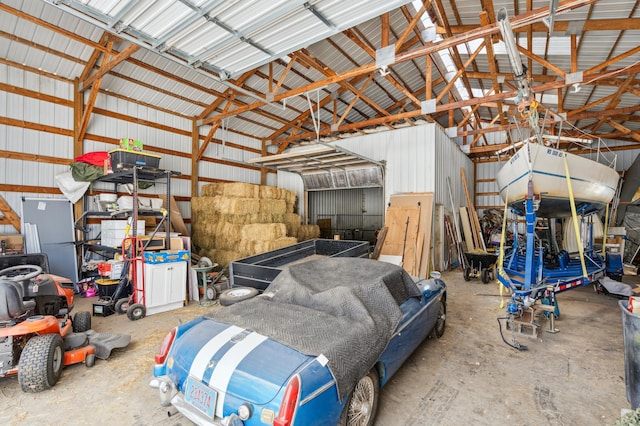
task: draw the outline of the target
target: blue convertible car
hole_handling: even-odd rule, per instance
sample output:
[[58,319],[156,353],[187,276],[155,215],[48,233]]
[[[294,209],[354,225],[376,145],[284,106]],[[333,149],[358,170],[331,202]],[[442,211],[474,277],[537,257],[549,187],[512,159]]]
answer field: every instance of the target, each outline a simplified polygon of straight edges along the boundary
[[168,334],[155,358],[154,377],[150,384],[159,390],[161,403],[166,406],[172,405],[195,423],[205,425],[372,425],[375,417],[379,390],[427,336],[440,337],[445,331],[446,285],[438,277],[425,280],[413,279],[400,267],[379,261],[355,258],[326,258],[293,265],[279,274],[262,295],[238,302],[176,327]]

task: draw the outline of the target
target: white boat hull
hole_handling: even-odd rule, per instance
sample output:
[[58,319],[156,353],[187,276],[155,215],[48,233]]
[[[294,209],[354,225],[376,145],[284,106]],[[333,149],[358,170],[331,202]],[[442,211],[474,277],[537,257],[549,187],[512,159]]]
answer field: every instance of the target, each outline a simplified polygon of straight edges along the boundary
[[541,198],[537,213],[537,217],[562,217],[571,215],[569,188],[567,183],[564,157],[566,153],[574,200],[578,211],[584,214],[600,209],[613,199],[619,179],[618,173],[610,167],[587,158],[557,150],[537,143],[527,143],[503,166],[496,177],[501,197],[514,209],[524,214],[524,201],[527,195],[529,179],[533,180],[533,193]]

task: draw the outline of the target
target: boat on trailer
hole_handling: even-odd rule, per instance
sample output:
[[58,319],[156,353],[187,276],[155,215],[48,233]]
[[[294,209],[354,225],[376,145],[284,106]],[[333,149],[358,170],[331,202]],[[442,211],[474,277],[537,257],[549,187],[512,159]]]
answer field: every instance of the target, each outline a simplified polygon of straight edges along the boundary
[[[561,141],[561,136],[544,134],[539,117],[538,104],[531,87],[532,82],[521,59],[506,8],[500,8],[496,18],[518,87],[517,110],[528,124],[530,137],[519,137],[522,145],[495,176],[501,197],[514,213],[525,218],[526,227],[523,240],[518,237],[518,224],[514,224],[513,241],[509,249],[505,251],[506,211],[497,266],[499,283],[511,290],[512,296],[507,306],[507,316],[497,320],[505,319],[511,331],[537,337],[539,325],[536,321],[536,309],[541,310],[550,318],[548,331],[555,332],[554,319],[560,314],[555,295],[564,290],[589,284],[605,276],[606,265],[602,254],[594,249],[593,226],[598,217],[594,214],[610,203],[616,192],[619,176],[615,169],[615,162],[606,165],[592,159],[557,149],[552,146],[554,140]],[[558,249],[553,226],[561,219],[572,220],[577,241],[578,255]],[[545,238],[538,229],[538,219],[542,219],[549,235]],[[511,345],[502,335],[504,342],[518,349],[527,349],[515,340]],[[596,153],[600,159],[600,145]],[[548,122],[545,116],[542,124]]]
[[[513,240],[507,251],[502,243],[498,265],[498,281],[512,292],[512,297],[507,306],[507,327],[516,332],[533,337],[537,336],[539,324],[535,321],[535,309],[542,309],[550,318],[548,331],[555,332],[554,319],[560,315],[555,294],[569,289],[590,284],[604,277],[606,269],[606,258],[594,248],[594,221],[600,220],[595,213],[602,210],[614,197],[619,177],[618,173],[611,167],[589,159],[530,142],[525,144],[502,168],[496,177],[502,198],[515,214],[525,218],[526,229],[523,239],[518,238],[517,223],[514,223]],[[555,239],[555,222],[562,218],[573,221],[578,239],[578,254],[558,249]],[[545,237],[540,229],[549,231]]]
[[566,168],[568,167],[576,209],[584,214],[599,210],[611,201],[616,191],[619,175],[612,167],[587,158],[537,143],[527,142],[506,163],[496,176],[500,194],[514,211],[524,214],[529,180],[534,181],[534,193],[539,196],[537,212],[538,217],[571,217],[570,197]]

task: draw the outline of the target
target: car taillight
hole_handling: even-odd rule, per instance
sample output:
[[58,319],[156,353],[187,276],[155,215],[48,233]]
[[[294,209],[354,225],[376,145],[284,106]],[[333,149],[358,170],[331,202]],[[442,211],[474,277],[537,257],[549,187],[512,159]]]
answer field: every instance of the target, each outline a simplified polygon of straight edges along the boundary
[[173,328],[167,335],[163,341],[159,351],[155,356],[155,364],[164,364],[170,349],[174,341],[177,329]]
[[300,381],[299,376],[295,375],[289,382],[285,390],[282,402],[278,414],[273,423],[274,426],[291,426],[297,405],[300,389]]

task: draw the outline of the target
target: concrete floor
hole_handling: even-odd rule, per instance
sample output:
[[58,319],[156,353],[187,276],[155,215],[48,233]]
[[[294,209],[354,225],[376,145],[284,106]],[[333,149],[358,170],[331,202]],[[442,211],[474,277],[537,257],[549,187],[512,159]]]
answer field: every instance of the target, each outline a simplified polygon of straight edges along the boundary
[[[416,425],[610,425],[615,423],[622,408],[630,408],[625,396],[624,361],[620,310],[617,299],[594,292],[591,286],[574,289],[558,295],[561,317],[556,322],[557,334],[542,333],[539,339],[523,337],[517,339],[529,349],[522,353],[503,344],[496,319],[506,312],[500,309],[499,286],[494,283],[483,285],[480,280],[464,281],[460,272],[447,272],[442,277],[448,285],[447,331],[442,339],[426,341],[381,392],[377,422],[378,426]],[[15,377],[0,379],[0,424],[7,425],[187,425],[192,424],[179,414],[168,418],[166,409],[159,406],[156,391],[148,387],[154,355],[168,330],[180,320],[186,321],[210,310],[194,303],[184,308],[155,315],[133,322],[122,315],[93,318],[93,329],[99,332],[132,334],[132,341],[128,349],[115,351],[108,360],[100,360],[90,369],[81,364],[64,368],[62,378],[53,389],[36,394],[23,394]],[[91,310],[92,299],[76,299],[76,310]],[[624,277],[626,282],[637,282],[637,277]],[[505,337],[510,340],[510,332],[505,332]]]

